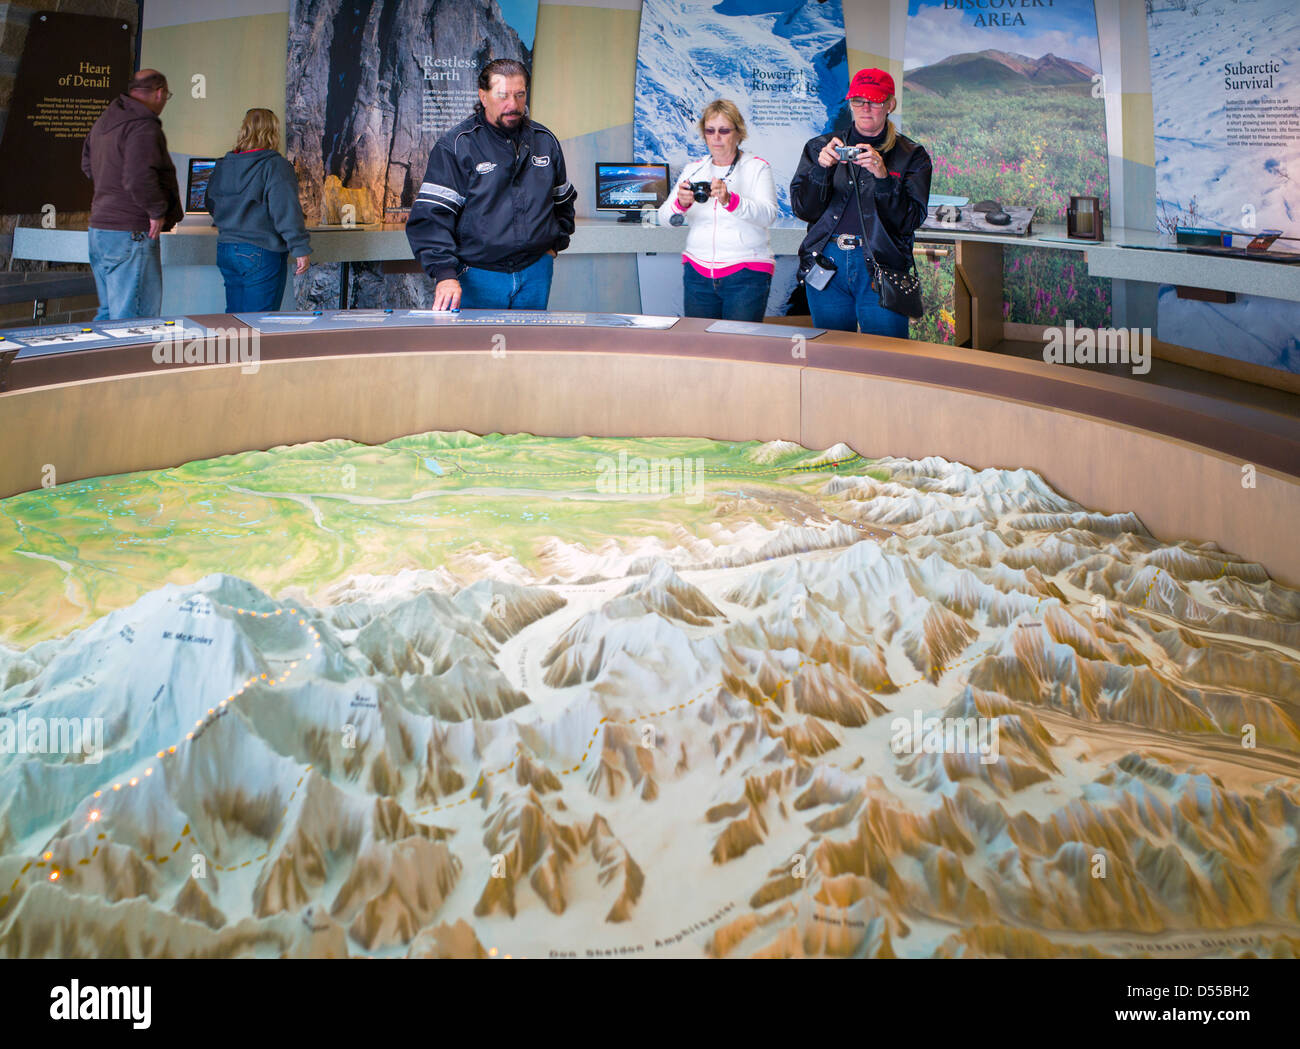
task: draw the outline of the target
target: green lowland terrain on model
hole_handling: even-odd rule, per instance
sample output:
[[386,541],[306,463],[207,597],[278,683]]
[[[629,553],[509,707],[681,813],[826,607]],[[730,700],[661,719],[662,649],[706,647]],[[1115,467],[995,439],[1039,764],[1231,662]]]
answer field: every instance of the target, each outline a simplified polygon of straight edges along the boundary
[[596,551],[611,540],[653,537],[675,546],[679,527],[698,537],[707,522],[774,524],[817,513],[816,492],[829,473],[863,474],[869,461],[848,453],[834,465],[814,465],[823,455],[793,446],[760,463],[752,457],[759,442],[725,443],[689,438],[639,439],[549,438],[458,433],[412,435],[375,447],[337,440],[231,455],[169,469],[78,481],[0,500],[0,642],[21,646],[64,635],[168,583],[189,583],[217,571],[241,577],[274,594],[291,585],[312,593],[357,574],[389,575],[407,569],[455,568],[467,557],[510,558],[545,577],[538,550],[552,537]]

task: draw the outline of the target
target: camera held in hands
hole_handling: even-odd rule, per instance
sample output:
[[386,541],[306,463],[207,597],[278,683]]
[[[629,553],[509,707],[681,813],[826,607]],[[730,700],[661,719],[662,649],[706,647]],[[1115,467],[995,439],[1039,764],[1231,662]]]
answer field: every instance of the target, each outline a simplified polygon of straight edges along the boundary
[[706,203],[711,197],[711,181],[690,182],[689,187],[693,193],[696,203]]
[[841,145],[835,147],[836,154],[841,162],[847,162],[854,161],[862,154],[862,148],[858,146],[849,146]]

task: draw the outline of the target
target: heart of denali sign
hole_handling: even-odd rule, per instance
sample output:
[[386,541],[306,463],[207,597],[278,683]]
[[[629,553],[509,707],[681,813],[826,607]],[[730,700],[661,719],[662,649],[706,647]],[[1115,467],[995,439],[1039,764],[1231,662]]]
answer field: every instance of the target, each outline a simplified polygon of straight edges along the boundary
[[122,20],[48,11],[32,17],[0,149],[0,157],[23,157],[25,162],[0,165],[0,196],[5,214],[35,214],[48,204],[60,211],[89,211],[93,188],[81,171],[81,154],[84,137],[109,103],[124,91],[133,69],[131,27]]

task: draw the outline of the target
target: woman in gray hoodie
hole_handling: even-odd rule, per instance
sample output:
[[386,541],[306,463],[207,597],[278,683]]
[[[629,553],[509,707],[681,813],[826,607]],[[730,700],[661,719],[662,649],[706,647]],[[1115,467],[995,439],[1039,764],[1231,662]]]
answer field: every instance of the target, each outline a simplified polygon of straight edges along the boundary
[[296,275],[305,273],[310,263],[311,248],[299,199],[297,178],[290,162],[278,152],[280,143],[279,120],[269,109],[257,108],[247,110],[234,148],[216,163],[207,188],[206,206],[218,229],[217,262],[226,286],[226,312],[269,312],[280,308],[287,280],[286,262],[291,252],[296,260]]

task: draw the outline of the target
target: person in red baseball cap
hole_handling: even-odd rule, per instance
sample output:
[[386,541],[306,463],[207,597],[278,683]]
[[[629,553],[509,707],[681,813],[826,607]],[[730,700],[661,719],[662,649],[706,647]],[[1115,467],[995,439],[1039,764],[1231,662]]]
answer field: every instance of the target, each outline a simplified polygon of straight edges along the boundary
[[[894,271],[911,271],[914,233],[926,219],[932,169],[931,159],[922,145],[899,133],[889,119],[896,107],[895,81],[889,73],[876,67],[857,71],[846,95],[851,123],[847,128],[813,138],[807,142],[790,188],[795,215],[808,222],[808,233],[800,248],[802,279],[819,259],[822,271],[834,274],[821,288],[805,281],[810,310],[816,326],[908,338],[908,316],[882,307],[871,282],[875,263]],[[840,149],[854,146],[858,152],[845,157]]]
[[[891,75],[885,71],[875,68],[859,70],[852,79],[846,99],[863,98],[875,102],[886,102],[895,95],[895,83]],[[893,111],[892,106],[888,112]]]

